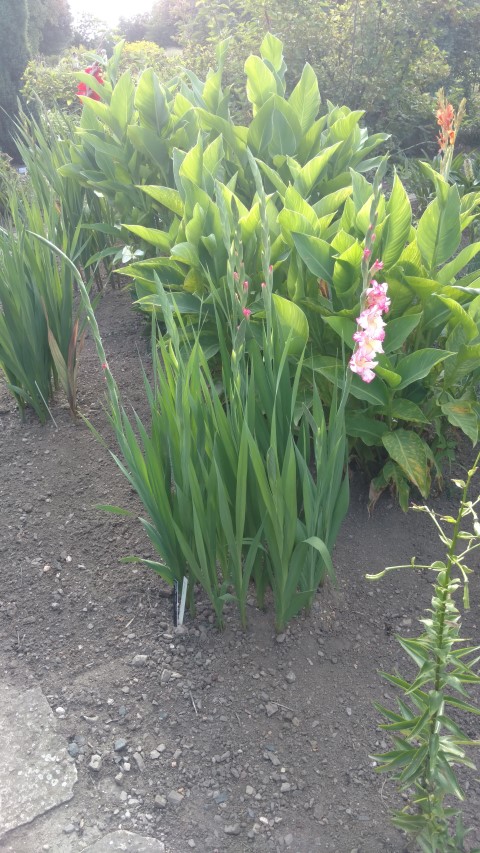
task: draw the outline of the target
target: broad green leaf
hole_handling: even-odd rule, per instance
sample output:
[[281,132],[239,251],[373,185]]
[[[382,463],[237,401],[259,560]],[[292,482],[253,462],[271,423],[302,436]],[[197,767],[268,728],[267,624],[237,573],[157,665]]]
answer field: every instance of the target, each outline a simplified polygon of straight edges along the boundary
[[110,104],[110,111],[117,124],[122,136],[126,135],[127,128],[131,120],[134,108],[134,96],[135,90],[130,71],[126,70],[122,75],[112,92]]
[[302,353],[307,343],[309,335],[309,328],[306,316],[302,309],[295,303],[279,295],[274,293],[272,297],[278,322],[282,330],[284,338],[288,346],[288,352],[297,356]]
[[184,205],[180,193],[176,190],[168,187],[156,186],[142,185],[137,187],[150,196],[156,201],[182,218],[184,211]]
[[347,317],[346,316],[335,316],[324,316],[323,321],[338,334],[342,341],[349,349],[353,349],[355,344],[353,340],[353,334],[356,332],[357,326],[355,322]]
[[400,467],[408,478],[418,489],[424,498],[427,498],[430,490],[430,476],[428,462],[429,457],[427,444],[414,432],[402,429],[398,429],[383,436],[382,441],[389,455]]
[[170,119],[170,112],[166,100],[164,92],[161,87],[157,77],[152,68],[148,68],[143,72],[138,81],[135,92],[135,106],[139,113],[141,122],[146,124],[150,129],[155,131],[157,134],[161,132]]
[[251,124],[248,131],[248,144],[261,159],[267,151],[272,158],[276,155],[294,156],[301,139],[302,134],[299,122],[294,111],[283,98],[274,94],[258,111]]
[[122,226],[143,240],[161,249],[162,251],[169,252],[171,247],[171,240],[168,235],[164,232],[154,228],[149,228],[137,225],[130,225],[124,224]]
[[269,61],[275,70],[275,71],[280,72],[282,68],[283,60],[283,45],[282,41],[271,33],[267,33],[262,42],[260,48],[261,55],[264,59]]
[[[356,398],[376,406],[386,406],[388,402],[388,394],[387,389],[382,380],[377,377],[370,383],[364,383],[357,374],[350,377],[350,393]],[[338,359],[326,356],[313,356],[305,359],[304,363],[305,369],[310,369],[318,372],[333,384],[340,388],[344,388],[346,376],[346,369],[344,364]]]
[[382,234],[380,256],[386,269],[392,267],[399,259],[405,247],[410,232],[412,211],[408,196],[397,174],[395,175],[392,192],[386,208],[387,218]]
[[444,351],[431,348],[424,348],[410,354],[398,360],[395,368],[396,372],[402,377],[402,381],[398,386],[398,390],[401,390],[414,382],[426,377],[437,364],[446,359],[454,355],[454,353]]
[[450,309],[451,315],[451,323],[461,325],[465,332],[468,343],[479,336],[480,331],[478,325],[465,310],[456,300],[437,294],[437,298]]
[[334,265],[333,251],[330,245],[325,241],[318,238],[303,234],[297,233],[293,233],[292,235],[297,251],[309,270],[316,276],[325,280],[332,285],[332,280]]
[[430,270],[434,270],[448,260],[454,253],[458,247],[461,239],[460,216],[460,199],[457,186],[455,185],[448,187],[438,184],[437,197],[430,203],[419,221],[417,229],[417,242],[424,261]]
[[450,284],[457,275],[480,251],[480,242],[476,242],[465,246],[452,261],[446,264],[437,274],[437,278],[440,283],[445,285]]
[[363,443],[369,446],[381,445],[381,439],[388,429],[387,424],[367,415],[364,415],[356,411],[351,411],[346,414],[346,426],[347,434],[352,437],[360,438]]
[[421,313],[407,315],[388,321],[385,328],[384,350],[387,354],[393,352],[401,348],[412,331],[416,328],[422,317]]
[[302,133],[306,133],[314,122],[319,110],[321,99],[316,75],[311,66],[307,63],[304,67],[301,77],[291,94],[288,100],[289,105],[293,108],[299,121]]
[[390,409],[390,416],[395,419],[404,420],[416,423],[429,423],[429,421],[424,414],[418,405],[409,400],[401,398],[395,398],[392,403]]
[[304,197],[308,197],[316,185],[328,165],[329,161],[335,153],[341,143],[337,143],[325,149],[315,157],[310,160],[306,165],[302,167],[296,176],[294,182],[295,187]]
[[470,439],[474,445],[478,442],[479,422],[478,415],[471,402],[466,400],[456,400],[449,402],[441,403],[441,408],[443,413],[451,424],[460,428]]
[[277,83],[274,75],[263,61],[257,56],[252,54],[247,59],[245,63],[244,70],[247,77],[247,84],[246,88],[248,100],[254,105],[254,114],[273,95],[277,93]]
[[140,151],[148,157],[161,169],[166,181],[170,167],[170,156],[167,143],[159,137],[157,132],[145,127],[134,125],[130,125],[127,130],[128,139],[132,142],[136,149]]

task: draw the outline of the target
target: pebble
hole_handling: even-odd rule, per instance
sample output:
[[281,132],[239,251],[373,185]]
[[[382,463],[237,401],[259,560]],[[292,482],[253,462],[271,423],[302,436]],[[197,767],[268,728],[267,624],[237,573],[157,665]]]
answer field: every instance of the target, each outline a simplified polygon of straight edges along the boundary
[[96,772],[99,772],[102,766],[102,757],[97,754],[92,755],[92,756],[88,765],[88,767],[92,770]]
[[276,636],[276,642],[280,644],[284,643],[286,636],[284,633],[281,633]]
[[77,743],[76,742],[72,742],[68,744],[67,749],[68,754],[73,758],[76,758],[79,754],[79,747]]
[[74,831],[75,833],[75,827],[71,822],[63,827],[63,832],[68,835],[73,833]]
[[286,847],[291,847],[291,846],[293,842],[293,835],[290,833],[284,837],[284,843]]
[[278,705],[274,703],[267,703],[265,707],[266,713],[268,717],[270,717],[274,715],[274,714],[278,712]]
[[285,678],[288,683],[293,684],[296,680],[296,676],[294,672],[290,671],[286,673]]
[[64,708],[59,706],[55,710],[56,715],[60,718],[64,718],[66,713],[65,709]]
[[142,756],[138,751],[133,754],[133,758],[136,764],[139,771],[142,772],[145,770],[145,762]]
[[225,834],[229,835],[236,836],[240,835],[241,829],[240,825],[239,823],[235,823],[233,824],[224,826],[224,830]]
[[156,795],[154,801],[156,806],[162,809],[166,808],[167,804],[167,800],[164,796],[160,795]]
[[280,789],[281,793],[287,793],[291,791],[291,784],[287,782],[283,782],[285,783],[282,783]]
[[131,662],[133,666],[144,666],[146,663],[148,659],[148,655],[140,654],[136,654],[138,655],[135,655]]
[[127,741],[123,738],[117,738],[114,743],[114,751],[116,752],[120,752],[126,749],[127,745]]
[[194,847],[195,849],[196,845],[194,839],[189,839],[188,842],[187,841],[189,847],[193,849]]
[[175,806],[181,804],[184,798],[183,794],[176,790],[173,790],[168,793],[167,798],[170,803]]

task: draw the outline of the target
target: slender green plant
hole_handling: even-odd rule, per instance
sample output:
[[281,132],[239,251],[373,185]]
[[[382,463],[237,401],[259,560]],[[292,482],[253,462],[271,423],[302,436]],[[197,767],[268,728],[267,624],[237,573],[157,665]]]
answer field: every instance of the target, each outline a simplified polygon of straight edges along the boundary
[[[462,589],[464,609],[469,607],[469,577],[471,571],[466,562],[470,554],[480,547],[480,525],[476,508],[480,503],[480,496],[472,500],[469,495],[474,475],[479,471],[480,452],[465,479],[452,480],[462,492],[457,517],[440,515],[426,506],[413,506],[415,510],[427,513],[436,527],[441,542],[446,550],[444,559],[420,566],[413,557],[410,567],[429,570],[436,574],[430,614],[421,620],[425,631],[417,638],[398,638],[399,643],[419,670],[413,679],[382,673],[383,677],[402,694],[397,700],[398,710],[392,711],[376,703],[377,709],[387,721],[381,726],[393,739],[393,750],[374,756],[379,770],[390,774],[401,791],[407,791],[407,805],[393,816],[394,824],[413,837],[422,853],[464,853],[466,832],[459,809],[449,804],[452,797],[463,802],[464,795],[456,770],[457,765],[476,769],[468,754],[471,747],[480,746],[480,740],[471,738],[465,731],[465,724],[469,714],[480,715],[480,709],[471,702],[470,689],[480,683],[476,670],[480,657],[480,646],[472,646],[460,636],[462,615],[455,600],[456,594]],[[393,566],[367,578],[377,580],[388,572],[405,566]],[[451,533],[447,533],[443,525],[450,525]],[[472,524],[469,530],[465,524],[466,520]]]

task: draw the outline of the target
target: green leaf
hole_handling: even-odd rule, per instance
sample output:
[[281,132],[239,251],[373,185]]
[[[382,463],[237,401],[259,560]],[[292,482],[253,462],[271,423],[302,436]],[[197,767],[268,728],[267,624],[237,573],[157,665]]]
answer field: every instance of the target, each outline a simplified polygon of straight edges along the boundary
[[299,122],[294,111],[283,98],[274,94],[258,111],[251,124],[248,131],[248,144],[256,154],[262,157],[268,151],[271,157],[277,155],[294,156],[302,137],[302,133]]
[[299,121],[302,133],[305,134],[309,129],[313,123],[319,111],[321,99],[316,75],[311,66],[307,63],[303,69],[301,77],[291,94],[288,100],[289,105],[293,108]]
[[460,199],[458,189],[456,185],[448,187],[437,182],[437,198],[430,203],[419,221],[417,229],[417,241],[424,261],[430,270],[434,270],[448,260],[454,253],[458,247],[461,238],[460,215]]
[[184,205],[180,193],[176,190],[168,187],[144,185],[137,187],[150,196],[156,201],[182,218],[184,211]]
[[273,95],[277,93],[277,83],[274,75],[263,61],[257,55],[250,55],[245,62],[244,70],[247,77],[247,84],[246,89],[248,100],[258,109]]
[[454,401],[441,403],[441,410],[451,424],[460,428],[470,439],[474,445],[478,442],[479,422],[478,414],[470,401],[466,400],[456,400]]
[[402,382],[396,387],[400,390],[417,381],[427,376],[436,364],[454,355],[454,353],[439,350],[432,348],[424,348],[410,354],[398,360],[395,368],[396,372],[402,377]]
[[262,58],[269,61],[276,72],[281,72],[283,61],[283,44],[281,40],[269,32],[265,36],[260,47],[260,51]]
[[417,314],[407,315],[388,321],[385,328],[384,353],[389,353],[393,352],[401,348],[410,334],[416,327],[421,320],[422,314],[417,312]]
[[388,433],[382,437],[382,441],[389,455],[400,467],[407,477],[418,489],[424,498],[428,497],[430,489],[430,476],[428,464],[429,454],[427,444],[414,432],[402,429],[398,429],[393,432]]
[[316,237],[298,233],[292,233],[292,237],[294,241],[296,249],[309,270],[316,276],[325,280],[332,285],[332,280],[334,265],[333,249],[327,242]]
[[390,409],[390,416],[395,419],[405,420],[410,422],[419,423],[430,423],[418,405],[409,400],[401,398],[395,398],[392,403]]
[[110,111],[123,137],[125,135],[133,113],[134,107],[134,94],[135,90],[130,71],[128,70],[124,72],[113,90],[110,103]]
[[288,346],[288,353],[294,355],[300,355],[304,350],[308,340],[309,334],[309,328],[306,316],[302,309],[296,304],[290,300],[283,297],[278,294],[273,293],[272,298],[277,318]]
[[407,194],[397,174],[395,174],[392,192],[386,208],[387,216],[382,234],[380,255],[386,269],[395,265],[403,251],[408,238],[411,226],[411,205]]
[[363,415],[355,411],[346,412],[346,426],[347,434],[352,437],[360,438],[363,443],[368,446],[381,445],[381,441],[388,429],[385,423],[367,415]]
[[446,264],[437,274],[437,278],[440,283],[444,285],[449,285],[456,276],[480,251],[480,242],[476,242],[465,246],[452,261]]
[[347,317],[338,315],[336,316],[324,316],[323,321],[338,334],[342,341],[349,349],[353,349],[355,343],[353,340],[353,334],[356,332],[357,326],[355,322]]
[[138,225],[129,225],[123,224],[122,226],[143,240],[157,247],[166,252],[169,252],[171,247],[171,240],[168,235],[164,232],[154,228],[149,228]]

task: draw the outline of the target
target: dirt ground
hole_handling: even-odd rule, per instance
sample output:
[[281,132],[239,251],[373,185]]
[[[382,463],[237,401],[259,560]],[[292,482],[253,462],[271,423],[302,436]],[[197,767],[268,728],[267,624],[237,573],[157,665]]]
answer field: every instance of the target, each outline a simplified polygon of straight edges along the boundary
[[[351,507],[334,555],[339,585],[320,591],[311,616],[295,620],[286,634],[275,637],[272,612],[259,612],[251,600],[248,632],[241,632],[232,607],[223,635],[215,629],[209,607],[200,597],[197,618],[174,630],[171,600],[166,585],[150,571],[119,563],[120,557],[133,554],[153,555],[137,520],[100,513],[93,505],[110,503],[136,509],[136,498],[107,452],[82,422],[73,423],[60,397],[52,411],[56,422],[42,427],[30,416],[23,425],[4,387],[0,389],[0,649],[3,678],[23,685],[39,684],[58,719],[58,726],[78,767],[78,779],[59,847],[47,849],[49,816],[37,820],[35,847],[25,829],[17,830],[0,841],[0,851],[76,853],[107,831],[121,827],[163,840],[168,853],[234,853],[290,850],[301,853],[404,853],[405,841],[388,820],[396,799],[393,785],[375,773],[371,754],[387,746],[372,701],[391,703],[393,692],[380,678],[379,670],[405,670],[405,660],[393,634],[412,635],[432,593],[427,574],[404,569],[375,584],[365,580],[364,573],[417,558],[423,564],[441,556],[437,537],[426,516],[416,513],[403,514],[387,495],[381,498],[371,518],[366,509],[367,485],[359,474],[353,474]],[[109,363],[126,399],[142,411],[140,356],[146,358],[149,344],[140,318],[132,313],[129,294],[108,291],[99,307],[99,319]],[[80,372],[80,408],[101,431],[105,431],[103,375],[91,342],[87,339]],[[479,843],[480,780],[477,772],[468,776],[466,823],[476,826],[470,843]],[[474,579],[465,635],[479,639],[478,579]],[[453,512],[455,492],[449,490],[432,498],[432,506]],[[474,454],[465,446],[459,462],[470,463]]]

